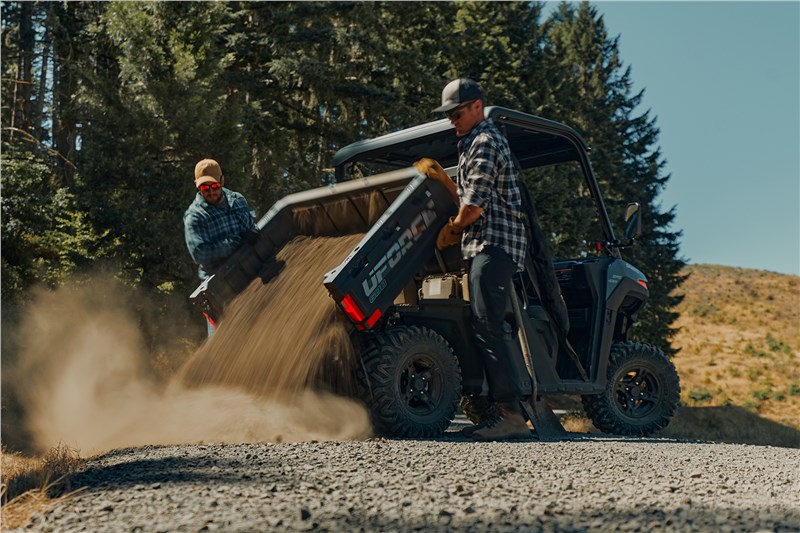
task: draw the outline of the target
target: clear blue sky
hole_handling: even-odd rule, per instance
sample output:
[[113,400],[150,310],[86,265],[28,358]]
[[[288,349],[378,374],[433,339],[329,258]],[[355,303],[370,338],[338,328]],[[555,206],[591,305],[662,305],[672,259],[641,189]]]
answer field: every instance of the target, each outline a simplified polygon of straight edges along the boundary
[[672,230],[682,230],[681,255],[691,263],[713,263],[800,275],[800,2],[599,2],[591,2],[602,15],[610,37],[620,36],[619,48],[624,65],[631,66],[634,90],[646,89],[641,111],[651,109],[661,133],[659,142],[671,177],[661,197],[662,209],[678,206]]

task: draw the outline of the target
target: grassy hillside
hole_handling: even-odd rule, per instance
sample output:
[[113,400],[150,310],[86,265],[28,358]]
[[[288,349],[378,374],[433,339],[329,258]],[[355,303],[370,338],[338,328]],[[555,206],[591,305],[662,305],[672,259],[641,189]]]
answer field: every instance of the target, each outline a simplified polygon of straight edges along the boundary
[[[683,405],[690,407],[716,407],[708,411],[730,424],[755,424],[762,430],[756,419],[776,423],[766,431],[776,432],[782,426],[800,430],[800,277],[763,271],[712,265],[693,265],[686,268],[689,277],[679,291],[686,296],[680,307],[681,316],[676,324],[680,329],[674,343],[681,351],[673,358],[681,379]],[[738,412],[744,420],[726,420],[730,414]],[[713,423],[713,417],[700,417],[700,422]],[[738,427],[739,432],[753,431],[757,428]],[[798,439],[798,431],[789,433]]]
[[680,310],[682,315],[677,324],[681,329],[674,343],[681,350],[674,361],[681,376],[684,391],[683,400],[688,405],[738,405],[777,422],[800,428],[800,277],[746,269],[707,265],[687,267],[689,277],[681,290],[686,296]]

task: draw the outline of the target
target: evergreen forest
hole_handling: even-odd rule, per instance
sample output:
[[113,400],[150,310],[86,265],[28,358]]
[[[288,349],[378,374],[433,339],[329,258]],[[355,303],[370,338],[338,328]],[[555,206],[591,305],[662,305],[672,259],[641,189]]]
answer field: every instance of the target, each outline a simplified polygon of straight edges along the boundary
[[[488,102],[563,122],[580,132],[592,147],[591,158],[614,223],[621,225],[628,200],[643,205],[644,235],[636,246],[623,252],[650,280],[651,300],[635,333],[638,339],[658,344],[670,355],[684,262],[679,255],[680,231],[671,228],[675,208],[660,205],[659,194],[668,184],[667,162],[658,145],[659,130],[653,113],[641,110],[644,93],[634,91],[631,70],[619,55],[618,38],[607,33],[600,8],[589,3],[564,3],[547,7],[542,2],[2,2],[2,301],[4,334],[30,299],[32,287],[87,283],[99,272],[109,273],[142,298],[136,309],[154,311],[156,319],[142,319],[142,328],[152,345],[163,335],[199,342],[205,335],[204,318],[189,305],[188,296],[199,282],[184,242],[182,215],[196,193],[192,183],[194,163],[206,156],[220,161],[229,187],[244,194],[259,219],[274,202],[287,194],[330,183],[334,175],[329,163],[336,150],[352,142],[433,120],[443,86],[456,77],[473,77],[486,90]],[[592,252],[595,218],[577,175],[531,172],[524,175],[555,256],[568,257]]]

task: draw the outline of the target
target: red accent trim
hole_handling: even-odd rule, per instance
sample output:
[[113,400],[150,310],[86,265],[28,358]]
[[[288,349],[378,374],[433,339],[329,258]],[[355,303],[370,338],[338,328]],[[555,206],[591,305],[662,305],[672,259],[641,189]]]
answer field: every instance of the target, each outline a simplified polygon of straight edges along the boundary
[[638,285],[639,284],[646,289],[648,289],[647,282],[644,280],[637,280]]
[[217,326],[216,322],[212,319],[211,319],[209,315],[204,312],[202,313],[211,325],[212,325],[216,330]]
[[381,317],[382,313],[380,309],[377,309],[367,320],[367,327],[372,328],[375,324]]

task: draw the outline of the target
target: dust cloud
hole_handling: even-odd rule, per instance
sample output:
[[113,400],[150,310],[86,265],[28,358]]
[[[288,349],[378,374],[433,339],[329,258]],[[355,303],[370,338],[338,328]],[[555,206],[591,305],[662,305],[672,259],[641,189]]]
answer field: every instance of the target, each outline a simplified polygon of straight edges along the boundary
[[277,258],[286,263],[280,275],[265,284],[258,278],[229,305],[216,333],[204,343],[167,384],[156,379],[146,363],[146,350],[134,316],[117,296],[120,287],[113,281],[97,280],[90,286],[38,292],[20,330],[23,348],[13,381],[26,408],[27,423],[39,449],[44,450],[63,442],[85,454],[132,446],[210,442],[246,442],[362,439],[371,435],[368,413],[361,404],[345,396],[352,392],[355,355],[345,325],[321,282],[324,273],[338,264],[360,240],[360,235],[342,237],[297,237],[280,251]]

